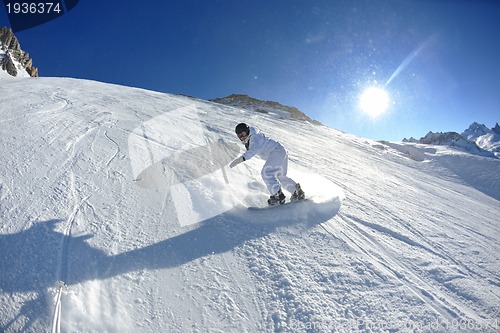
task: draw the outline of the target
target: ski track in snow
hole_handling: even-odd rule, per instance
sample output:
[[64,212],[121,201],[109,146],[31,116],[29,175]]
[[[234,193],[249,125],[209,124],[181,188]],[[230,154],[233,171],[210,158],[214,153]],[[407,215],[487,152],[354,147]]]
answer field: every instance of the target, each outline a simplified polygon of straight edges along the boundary
[[[0,96],[0,119],[2,159],[0,177],[0,253],[0,332],[46,332],[50,326],[56,282],[61,279],[69,286],[61,300],[62,331],[76,332],[457,332],[461,323],[481,332],[498,332],[500,304],[498,200],[499,161],[464,155],[441,148],[402,148],[397,145],[366,140],[330,129],[188,98],[82,80],[62,79],[10,80]],[[234,142],[233,125],[243,119],[282,141],[290,152],[290,174],[299,180],[312,202],[255,212],[247,211],[245,206],[267,198],[259,178],[261,162],[252,160],[230,171],[214,172],[236,190],[228,210],[197,224],[180,227],[179,218],[184,212],[174,205],[171,191],[140,188],[133,179],[129,136],[156,117],[163,117],[165,133],[202,133],[204,143]],[[151,150],[146,158],[153,162],[158,149],[182,147],[182,139],[148,131],[135,140],[146,140]],[[211,198],[223,198],[221,189],[195,185],[191,188]],[[162,116],[176,110],[189,110],[166,119]]]
[[[328,225],[331,228],[324,228],[333,235],[340,235],[344,241],[361,253],[365,254],[368,258],[368,262],[376,269],[380,271],[380,277],[387,280],[387,276],[391,276],[397,279],[425,303],[430,305],[435,312],[450,322],[464,314],[470,319],[477,321],[482,319],[475,315],[473,311],[468,310],[464,305],[460,306],[455,304],[442,293],[436,293],[435,289],[415,274],[412,273],[413,268],[405,265],[387,253],[382,245],[377,241],[367,232],[354,224],[352,218],[340,224],[340,227]],[[358,223],[363,224],[363,221],[357,221]],[[411,243],[410,245],[414,246],[417,244]],[[356,234],[356,238],[351,237]],[[462,312],[457,313],[457,310]]]

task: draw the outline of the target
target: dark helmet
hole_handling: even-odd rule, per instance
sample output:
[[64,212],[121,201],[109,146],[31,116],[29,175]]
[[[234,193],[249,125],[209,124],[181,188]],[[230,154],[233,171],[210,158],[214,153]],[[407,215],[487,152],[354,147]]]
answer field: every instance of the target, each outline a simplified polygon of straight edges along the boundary
[[244,123],[241,123],[237,125],[235,129],[235,132],[237,135],[243,132],[246,132],[247,134],[247,136],[250,132],[249,126]]

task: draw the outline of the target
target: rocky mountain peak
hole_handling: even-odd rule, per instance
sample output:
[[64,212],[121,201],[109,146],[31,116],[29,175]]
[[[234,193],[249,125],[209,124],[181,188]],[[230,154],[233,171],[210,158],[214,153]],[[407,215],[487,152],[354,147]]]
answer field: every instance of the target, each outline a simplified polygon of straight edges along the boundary
[[[38,69],[34,67],[28,53],[22,50],[19,42],[12,30],[6,27],[2,27],[0,30],[0,68],[11,76],[15,77],[19,76],[25,76],[38,77]],[[22,75],[22,74],[25,70],[26,74]]]
[[469,128],[462,133],[462,136],[472,141],[476,140],[478,137],[482,136],[491,132],[491,130],[487,128],[484,124],[480,124],[476,122],[473,122],[469,127]]
[[495,127],[492,128],[492,131],[495,132],[495,133],[500,135],[500,126],[497,122],[495,126]]
[[455,141],[459,141],[464,139],[461,135],[455,132],[439,132],[435,133],[431,131],[429,131],[426,135],[419,140],[419,143],[426,144],[447,144]]
[[297,108],[292,106],[286,106],[274,101],[264,101],[242,94],[234,94],[221,98],[216,98],[209,101],[222,104],[253,111],[265,114],[272,114],[284,118],[307,121],[316,125],[321,125],[321,123],[309,117]]

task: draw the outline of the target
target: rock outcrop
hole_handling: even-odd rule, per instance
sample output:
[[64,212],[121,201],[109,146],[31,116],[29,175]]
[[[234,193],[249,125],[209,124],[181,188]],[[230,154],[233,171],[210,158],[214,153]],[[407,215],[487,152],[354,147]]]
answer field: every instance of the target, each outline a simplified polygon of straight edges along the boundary
[[0,67],[10,75],[14,77],[19,76],[20,71],[26,71],[27,74],[32,77],[38,77],[38,69],[33,66],[32,60],[29,56],[29,54],[21,49],[19,42],[12,30],[6,27],[2,27],[0,30]]
[[307,121],[316,125],[321,125],[321,123],[312,119],[295,107],[291,106],[286,106],[274,101],[264,101],[242,94],[233,94],[225,97],[213,99],[209,101],[217,103],[254,111],[265,114],[272,114],[282,118],[288,118],[290,119]]

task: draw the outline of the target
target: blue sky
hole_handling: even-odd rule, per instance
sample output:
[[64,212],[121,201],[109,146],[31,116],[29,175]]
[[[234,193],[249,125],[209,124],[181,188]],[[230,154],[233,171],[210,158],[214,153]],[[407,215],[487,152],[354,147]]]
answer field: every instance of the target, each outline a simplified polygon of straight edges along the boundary
[[[23,49],[30,53],[41,76],[82,78],[210,99],[240,93],[297,107],[313,118],[331,127],[372,139],[398,140],[412,136],[419,138],[429,131],[464,131],[474,120],[492,128],[500,118],[500,2],[492,0],[418,0],[413,1],[397,0],[296,1],[292,0],[212,1],[177,0],[121,1],[114,0],[98,1],[81,0],[75,8],[58,19],[16,34]],[[375,85],[386,90],[390,98],[388,111],[375,118],[367,115],[359,109],[359,97],[365,88]],[[0,7],[0,25],[9,25],[5,9]]]

